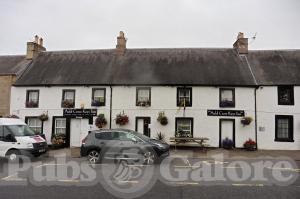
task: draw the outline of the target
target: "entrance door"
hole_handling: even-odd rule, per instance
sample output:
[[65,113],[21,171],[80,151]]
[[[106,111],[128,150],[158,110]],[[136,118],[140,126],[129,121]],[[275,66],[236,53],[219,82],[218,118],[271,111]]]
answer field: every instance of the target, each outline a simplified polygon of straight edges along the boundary
[[136,117],[136,131],[145,135],[149,137],[151,136],[150,131],[149,125],[150,123],[150,117]]
[[220,119],[220,134],[219,147],[222,147],[222,140],[225,140],[223,139],[227,138],[233,141],[234,147],[235,145],[235,120],[233,119]]
[[89,125],[88,123],[88,119],[77,119],[73,118],[71,119],[70,130],[70,146],[73,147],[79,147],[81,146],[81,142],[84,137],[88,134]]

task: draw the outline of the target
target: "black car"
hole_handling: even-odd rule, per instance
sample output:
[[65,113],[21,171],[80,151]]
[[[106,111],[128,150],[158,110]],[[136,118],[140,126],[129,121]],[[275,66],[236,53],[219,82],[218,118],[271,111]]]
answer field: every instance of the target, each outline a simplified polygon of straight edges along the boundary
[[93,164],[110,160],[123,160],[135,162],[139,162],[145,164],[153,164],[157,160],[169,155],[169,145],[158,140],[152,139],[137,132],[129,130],[123,129],[114,129],[110,130],[99,130],[91,131],[87,137],[82,141],[81,152],[81,156],[87,156],[89,161]]

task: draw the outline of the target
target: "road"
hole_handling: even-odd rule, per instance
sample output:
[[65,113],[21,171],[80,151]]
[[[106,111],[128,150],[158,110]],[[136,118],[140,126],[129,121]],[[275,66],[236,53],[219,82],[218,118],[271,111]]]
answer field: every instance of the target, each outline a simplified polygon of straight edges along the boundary
[[[192,158],[185,159],[180,157],[170,157],[165,159],[162,163],[152,166],[136,164],[127,164],[124,161],[119,164],[105,163],[97,165],[90,165],[84,158],[68,159],[41,158],[34,160],[30,165],[25,163],[20,167],[10,168],[5,160],[0,160],[0,198],[21,198],[26,199],[41,198],[45,199],[60,198],[68,199],[69,198],[103,198],[107,199],[112,198],[155,198],[159,199],[190,198],[253,198],[257,199],[262,198],[300,198],[300,162],[296,161],[273,159],[227,159],[223,160]],[[264,169],[261,170],[260,163],[264,163]]]

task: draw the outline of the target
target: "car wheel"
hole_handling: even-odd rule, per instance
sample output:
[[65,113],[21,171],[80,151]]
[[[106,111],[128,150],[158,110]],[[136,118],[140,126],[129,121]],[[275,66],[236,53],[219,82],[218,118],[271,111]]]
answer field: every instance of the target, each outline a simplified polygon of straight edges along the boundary
[[88,159],[91,164],[95,164],[99,162],[100,158],[100,154],[99,151],[95,150],[91,150],[93,151],[90,151],[88,155]]
[[153,152],[149,151],[147,153],[146,151],[143,155],[144,160],[143,158],[143,160],[145,165],[151,165],[155,163],[156,157],[156,156]]
[[6,155],[7,159],[11,162],[17,162],[18,158],[18,157],[20,154],[18,150],[12,150],[8,151]]

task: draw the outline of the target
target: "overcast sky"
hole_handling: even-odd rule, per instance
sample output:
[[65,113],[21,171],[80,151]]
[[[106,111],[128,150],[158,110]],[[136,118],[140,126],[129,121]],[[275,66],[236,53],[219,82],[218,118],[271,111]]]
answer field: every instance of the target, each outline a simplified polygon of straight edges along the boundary
[[247,37],[253,37],[257,31],[257,36],[255,40],[250,40],[250,49],[300,49],[300,0],[295,0],[0,0],[0,54],[25,54],[27,41],[33,40],[33,36],[37,34],[43,37],[45,46],[48,50],[95,49],[114,48],[116,44],[116,38],[119,31],[123,30],[128,39],[127,48],[148,48],[211,47],[231,47],[239,31],[244,32]]

